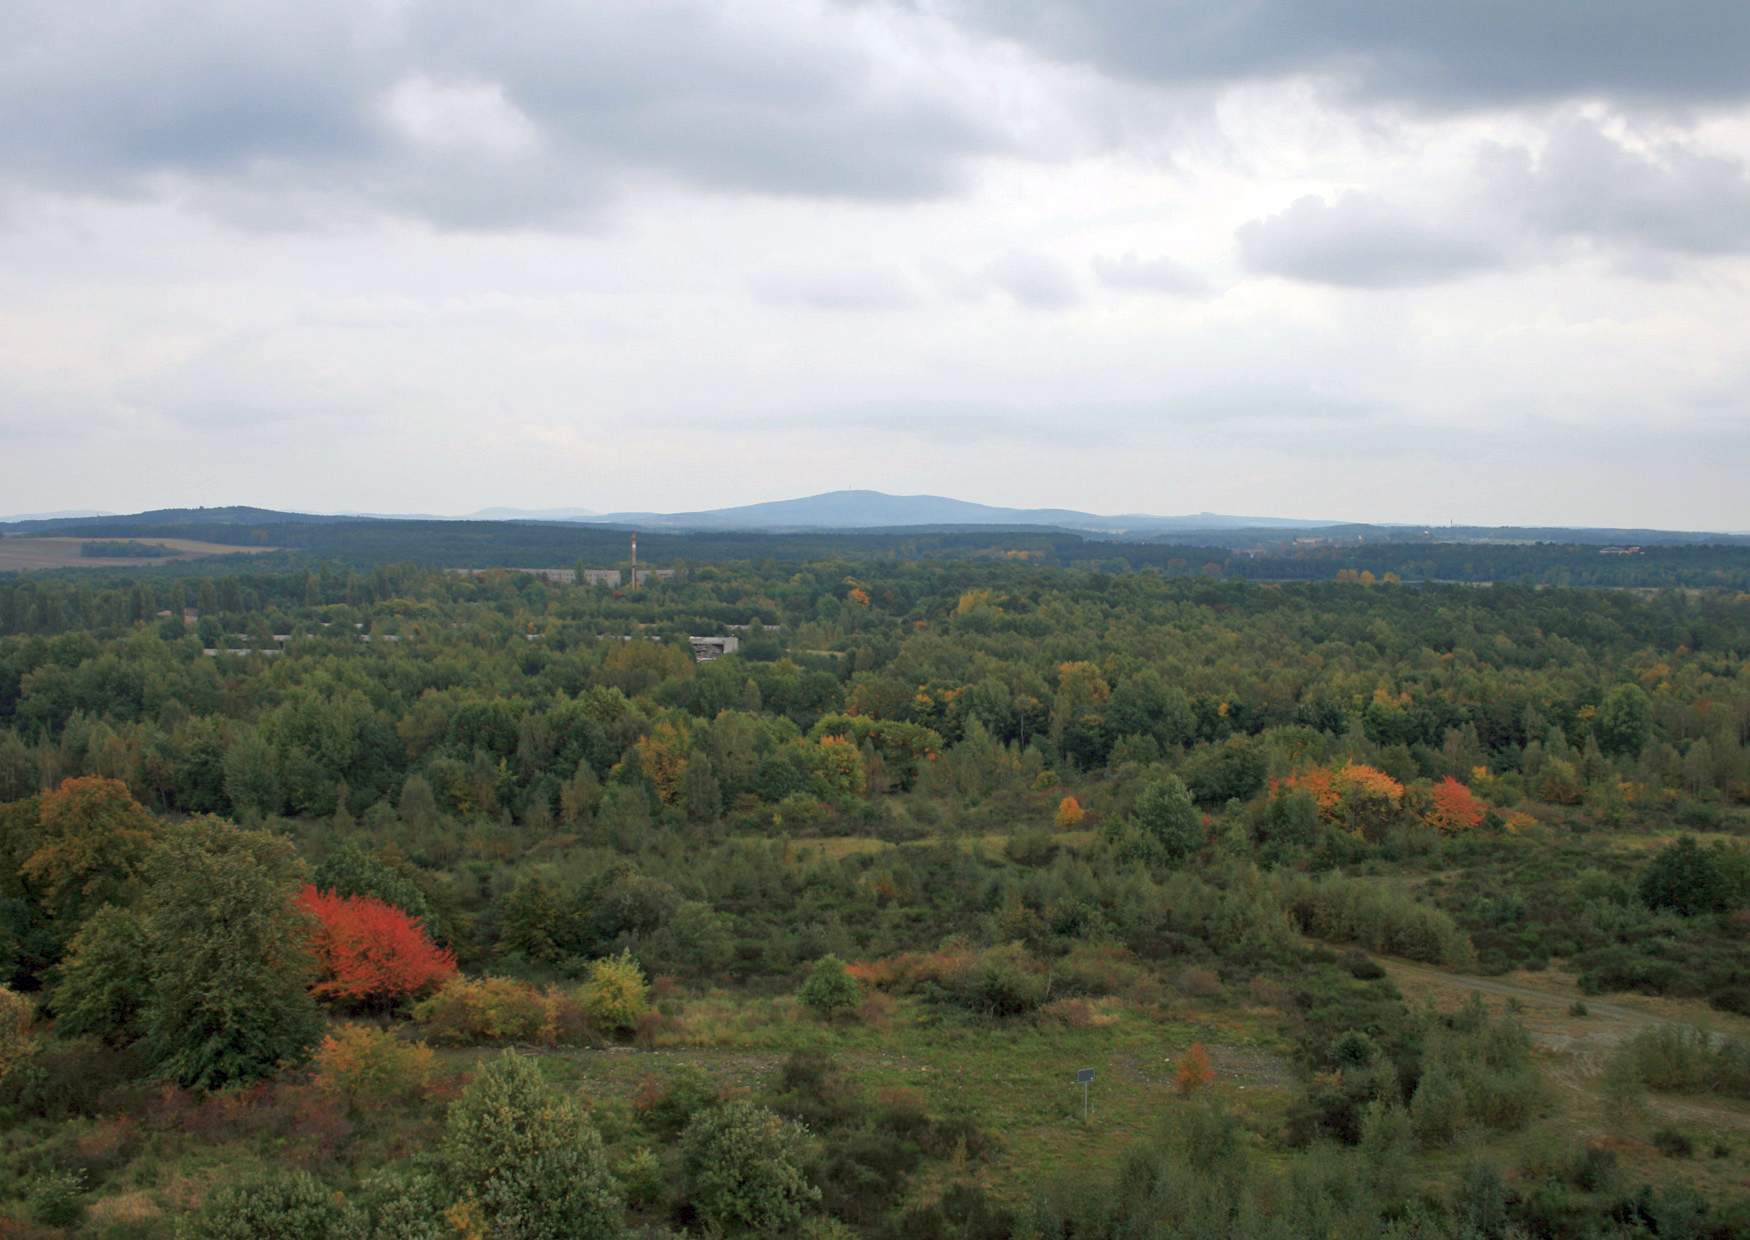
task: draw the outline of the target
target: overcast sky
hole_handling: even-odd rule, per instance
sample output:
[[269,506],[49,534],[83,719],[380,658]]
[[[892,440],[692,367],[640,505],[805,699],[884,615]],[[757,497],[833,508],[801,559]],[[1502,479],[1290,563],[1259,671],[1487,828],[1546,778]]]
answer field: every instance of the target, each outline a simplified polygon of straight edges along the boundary
[[1101,511],[1216,512],[1346,519],[1750,529],[1750,4],[1742,0],[543,0],[6,1],[0,4],[0,512],[237,503],[314,510],[464,512],[488,505],[689,510],[856,486]]

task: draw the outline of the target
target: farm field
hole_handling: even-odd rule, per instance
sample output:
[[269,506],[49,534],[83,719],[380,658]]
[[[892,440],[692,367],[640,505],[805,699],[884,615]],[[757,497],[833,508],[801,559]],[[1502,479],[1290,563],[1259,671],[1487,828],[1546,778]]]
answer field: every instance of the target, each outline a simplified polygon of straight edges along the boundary
[[[0,573],[68,568],[115,568],[160,565],[213,556],[264,553],[275,548],[234,546],[180,538],[109,538],[9,536],[0,535]],[[165,547],[181,553],[173,556],[102,557],[81,554],[81,546],[88,542],[133,542]]]

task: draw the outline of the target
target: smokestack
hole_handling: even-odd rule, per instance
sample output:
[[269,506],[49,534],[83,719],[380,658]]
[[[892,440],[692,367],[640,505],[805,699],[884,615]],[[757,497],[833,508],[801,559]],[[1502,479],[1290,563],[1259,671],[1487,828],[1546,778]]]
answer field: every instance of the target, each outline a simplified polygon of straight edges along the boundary
[[637,535],[635,531],[631,535],[631,575],[630,586],[634,588],[637,586]]

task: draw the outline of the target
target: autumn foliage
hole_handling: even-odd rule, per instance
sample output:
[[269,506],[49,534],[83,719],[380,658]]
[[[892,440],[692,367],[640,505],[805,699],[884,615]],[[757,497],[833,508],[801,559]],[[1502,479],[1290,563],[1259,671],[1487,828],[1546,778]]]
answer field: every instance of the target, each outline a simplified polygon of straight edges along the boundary
[[1188,1096],[1200,1090],[1214,1078],[1214,1070],[1208,1055],[1201,1043],[1194,1043],[1179,1061],[1175,1072],[1174,1087],[1182,1095]]
[[1085,819],[1085,812],[1074,795],[1067,795],[1060,801],[1055,818],[1056,826],[1061,830],[1074,829]]
[[347,1025],[326,1036],[314,1055],[316,1085],[344,1099],[350,1105],[379,1105],[404,1101],[416,1096],[430,1084],[435,1072],[435,1054],[425,1043],[407,1043],[385,1031],[364,1025]]
[[416,919],[386,902],[367,896],[342,896],[306,884],[296,902],[313,917],[315,925],[312,944],[320,975],[312,990],[317,996],[366,1004],[390,1005],[434,990],[456,974],[454,954],[435,945]]
[[1303,770],[1280,782],[1286,786],[1304,791],[1315,799],[1322,820],[1364,838],[1376,839],[1394,819],[1402,805],[1405,791],[1401,783],[1374,767],[1350,761],[1338,768],[1313,767]]
[[1485,811],[1467,786],[1449,775],[1435,786],[1430,794],[1432,805],[1426,816],[1430,825],[1445,831],[1467,830],[1476,827],[1483,821]]

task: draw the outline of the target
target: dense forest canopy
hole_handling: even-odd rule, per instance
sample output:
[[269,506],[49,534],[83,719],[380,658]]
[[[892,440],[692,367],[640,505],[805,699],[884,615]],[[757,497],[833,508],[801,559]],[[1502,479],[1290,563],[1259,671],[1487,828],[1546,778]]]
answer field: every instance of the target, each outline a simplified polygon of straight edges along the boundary
[[[107,1234],[453,1234],[747,1234],[1033,1236],[1228,1234],[1313,1234],[1478,1235],[1672,1233],[1682,1217],[1732,1235],[1745,1217],[1706,1158],[1678,1185],[1661,1180],[1656,1145],[1609,1147],[1583,1135],[1592,1120],[1545,1079],[1542,1047],[1513,1010],[1415,1006],[1368,952],[1453,976],[1562,969],[1586,995],[1653,994],[1731,1019],[1749,1014],[1750,596],[1725,590],[1606,590],[1417,582],[1356,570],[1319,582],[1233,580],[1246,557],[1183,573],[1043,557],[867,555],[854,542],[818,559],[674,559],[675,576],[620,590],[503,571],[462,575],[411,562],[85,573],[0,580],[0,968],[17,1048],[0,1057],[0,1104],[24,1135],[3,1164],[19,1211],[48,1227],[59,1216]],[[1157,1060],[1172,1068],[1110,1103],[1123,1130],[1046,1138],[1075,1120],[997,1090],[1008,1074]],[[1687,1080],[1743,1096],[1742,1047],[1672,1042],[1660,1024],[1612,1059],[1611,1098]],[[217,1157],[230,1169],[216,1188],[175,1197],[166,1171]],[[898,1091],[929,1063],[957,1075],[951,1098]],[[1079,1195],[1055,1177],[1060,1156],[1123,1193]],[[532,1108],[551,1129],[500,1132],[494,1114]],[[665,1050],[631,1077],[610,1046]],[[99,1159],[78,1153],[110,1129],[133,1134]],[[481,1053],[505,1044],[533,1050],[541,1068]],[[1684,1136],[1742,1153],[1726,1126]],[[140,1197],[136,1231],[115,1230],[128,1192]],[[723,657],[689,638],[734,638]]]

